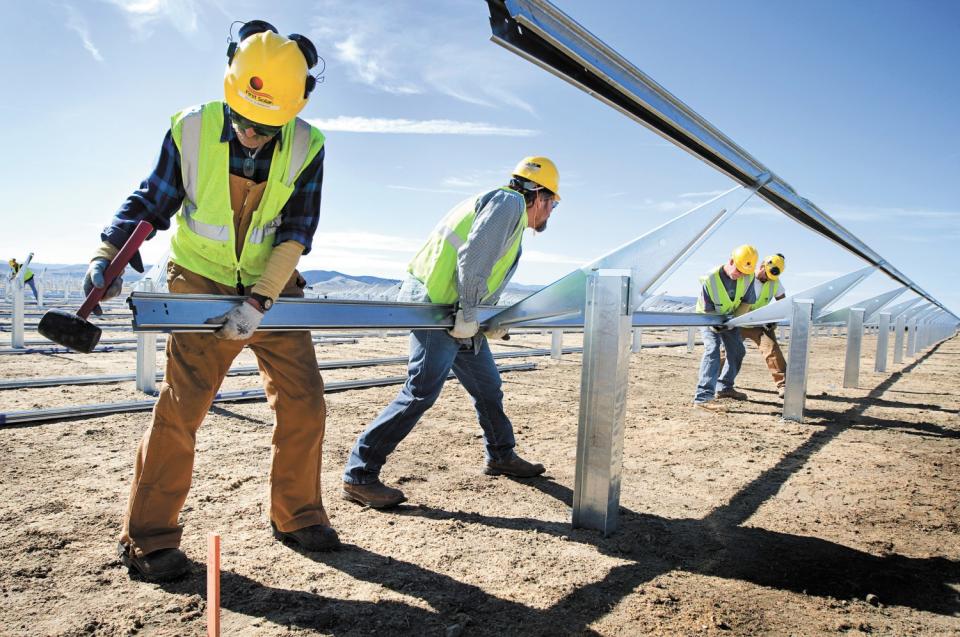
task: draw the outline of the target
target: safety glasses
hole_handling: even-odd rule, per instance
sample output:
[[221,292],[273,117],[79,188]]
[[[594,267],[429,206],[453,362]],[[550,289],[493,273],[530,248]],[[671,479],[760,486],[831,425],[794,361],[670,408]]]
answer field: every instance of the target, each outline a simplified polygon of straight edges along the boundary
[[281,126],[270,126],[259,124],[248,119],[239,114],[235,111],[231,110],[230,115],[231,122],[242,131],[249,129],[253,129],[256,134],[262,136],[271,137],[279,133],[282,128]]

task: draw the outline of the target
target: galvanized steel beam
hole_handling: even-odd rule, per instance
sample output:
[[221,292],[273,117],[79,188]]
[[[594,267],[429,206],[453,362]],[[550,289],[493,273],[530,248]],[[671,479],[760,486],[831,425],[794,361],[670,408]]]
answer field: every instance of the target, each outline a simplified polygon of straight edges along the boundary
[[885,271],[888,275],[941,307],[946,308],[908,277],[810,201],[800,196],[793,188],[696,112],[571,18],[546,0],[487,0],[493,42],[537,65],[622,113],[747,187],[759,187],[758,194],[785,214]]
[[790,319],[791,325],[791,338],[789,344],[788,360],[783,405],[783,419],[802,423],[806,396],[808,373],[808,361],[812,320],[812,312],[815,303],[813,299],[794,299],[791,303],[793,311]]

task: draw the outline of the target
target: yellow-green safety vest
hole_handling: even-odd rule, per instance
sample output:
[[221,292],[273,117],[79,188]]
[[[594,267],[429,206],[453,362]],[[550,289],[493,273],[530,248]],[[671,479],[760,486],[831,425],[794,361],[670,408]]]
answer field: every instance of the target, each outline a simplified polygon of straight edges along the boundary
[[[464,245],[484,199],[484,194],[463,201],[452,209],[441,221],[431,234],[424,245],[408,266],[408,272],[423,284],[432,302],[448,304],[456,302],[459,298],[457,283],[457,257],[459,248]],[[481,300],[486,300],[498,290],[514,264],[521,245],[523,232],[527,226],[528,218],[525,202],[522,194],[509,188],[500,188],[518,198],[523,212],[504,253],[499,257],[486,281],[487,294]]]
[[[705,286],[708,292],[710,300],[714,304],[716,312],[720,314],[731,314],[739,305],[748,288],[753,282],[754,275],[743,276],[736,280],[735,298],[731,299],[720,277],[720,272],[723,266],[720,266],[708,274],[700,278],[701,285]],[[698,295],[698,301],[696,307],[696,313],[706,313],[702,295]]]
[[752,309],[757,309],[766,305],[773,299],[775,298],[779,290],[779,281],[770,279],[762,284],[760,292],[758,293],[756,301],[752,305]]
[[262,275],[273,248],[273,238],[282,221],[280,213],[293,192],[296,178],[321,150],[325,139],[321,132],[300,118],[288,122],[282,129],[282,143],[275,144],[266,187],[260,204],[254,212],[238,260],[236,253],[229,180],[230,142],[221,142],[224,119],[224,102],[215,101],[181,111],[172,117],[171,129],[174,142],[180,153],[185,198],[177,216],[177,229],[171,241],[171,259],[188,270],[225,285],[253,285]]

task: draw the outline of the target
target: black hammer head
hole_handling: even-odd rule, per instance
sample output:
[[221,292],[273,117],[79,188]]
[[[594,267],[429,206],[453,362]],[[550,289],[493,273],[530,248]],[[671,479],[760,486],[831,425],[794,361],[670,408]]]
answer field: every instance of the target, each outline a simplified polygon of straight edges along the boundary
[[100,340],[102,329],[75,314],[60,310],[54,309],[46,312],[39,322],[37,330],[43,336],[52,341],[81,353],[91,353]]

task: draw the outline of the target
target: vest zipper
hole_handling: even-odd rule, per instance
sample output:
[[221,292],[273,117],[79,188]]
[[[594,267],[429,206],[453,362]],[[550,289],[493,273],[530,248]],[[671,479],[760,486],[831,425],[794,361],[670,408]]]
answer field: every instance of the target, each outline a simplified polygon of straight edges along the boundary
[[238,268],[237,273],[237,283],[236,288],[238,296],[244,296],[245,292],[244,291],[244,286],[242,282],[241,277],[240,271]]

